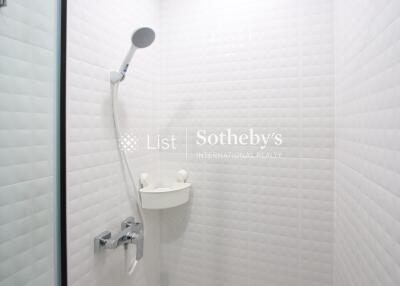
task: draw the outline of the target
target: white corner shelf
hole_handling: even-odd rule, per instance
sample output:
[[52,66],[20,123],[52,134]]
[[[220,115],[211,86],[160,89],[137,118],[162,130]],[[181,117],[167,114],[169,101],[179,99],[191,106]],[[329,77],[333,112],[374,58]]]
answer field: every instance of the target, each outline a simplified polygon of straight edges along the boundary
[[188,202],[190,197],[190,192],[191,184],[186,182],[188,176],[186,171],[182,170],[178,171],[177,181],[172,186],[168,187],[155,187],[148,183],[148,174],[141,174],[141,183],[143,187],[140,190],[141,204],[143,209],[148,209],[157,210],[166,209],[179,206],[184,204]]

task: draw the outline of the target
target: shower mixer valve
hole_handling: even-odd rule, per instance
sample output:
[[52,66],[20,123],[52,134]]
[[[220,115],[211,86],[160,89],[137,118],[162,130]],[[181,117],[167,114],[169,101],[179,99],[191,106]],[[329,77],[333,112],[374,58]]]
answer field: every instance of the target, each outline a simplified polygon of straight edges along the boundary
[[101,252],[104,249],[115,249],[121,245],[126,246],[129,244],[136,244],[136,260],[140,260],[143,256],[144,240],[143,227],[142,223],[135,222],[135,220],[133,217],[129,217],[121,223],[121,231],[114,236],[112,236],[110,231],[106,231],[100,234],[94,238],[94,249],[95,253]]

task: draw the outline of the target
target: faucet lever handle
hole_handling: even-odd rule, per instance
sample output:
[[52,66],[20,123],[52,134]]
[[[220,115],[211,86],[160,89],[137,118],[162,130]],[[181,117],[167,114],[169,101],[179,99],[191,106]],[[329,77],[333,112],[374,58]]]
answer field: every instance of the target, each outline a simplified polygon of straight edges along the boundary
[[138,261],[143,257],[144,247],[144,237],[141,233],[137,239],[136,244],[136,260]]
[[140,224],[137,224],[139,228],[134,232],[128,234],[128,239],[130,242],[131,243],[136,245],[136,260],[138,261],[143,257],[144,247],[144,237],[142,229]]

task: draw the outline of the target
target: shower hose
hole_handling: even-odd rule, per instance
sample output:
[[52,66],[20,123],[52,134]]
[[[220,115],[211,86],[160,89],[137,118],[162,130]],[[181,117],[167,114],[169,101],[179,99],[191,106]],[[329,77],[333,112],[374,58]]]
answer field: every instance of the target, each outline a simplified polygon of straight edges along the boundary
[[[119,82],[115,83],[111,83],[112,108],[113,120],[115,133],[115,137],[119,154],[120,159],[123,167],[125,167],[128,175],[129,180],[134,192],[135,196],[138,213],[140,218],[140,222],[141,222],[144,230],[144,219],[143,210],[141,207],[141,201],[137,186],[135,182],[130,164],[125,152],[120,148],[120,143],[119,141],[121,137],[121,133],[120,129],[118,107],[118,98]],[[137,265],[139,261],[133,258],[128,269],[128,275],[132,275],[135,271]]]

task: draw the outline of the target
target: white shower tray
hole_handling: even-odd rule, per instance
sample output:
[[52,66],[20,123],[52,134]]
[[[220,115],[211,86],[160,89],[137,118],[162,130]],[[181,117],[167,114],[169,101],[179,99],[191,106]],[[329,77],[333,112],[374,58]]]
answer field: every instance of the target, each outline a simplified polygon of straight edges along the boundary
[[191,187],[190,183],[183,182],[181,183],[176,183],[170,187],[162,187],[156,188],[149,186],[140,189],[142,208],[147,209],[151,209],[155,210],[164,209],[170,208],[185,204],[189,201],[189,192]]

